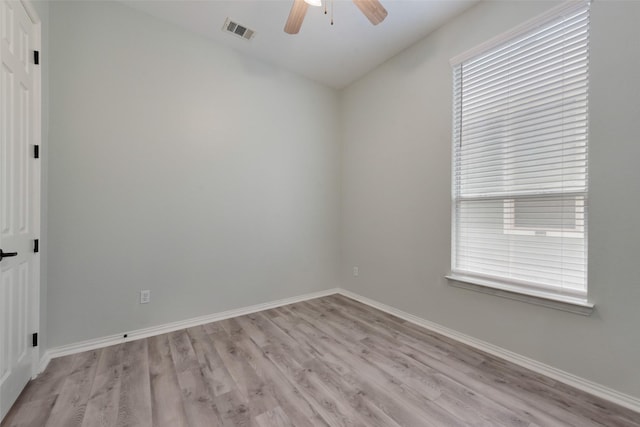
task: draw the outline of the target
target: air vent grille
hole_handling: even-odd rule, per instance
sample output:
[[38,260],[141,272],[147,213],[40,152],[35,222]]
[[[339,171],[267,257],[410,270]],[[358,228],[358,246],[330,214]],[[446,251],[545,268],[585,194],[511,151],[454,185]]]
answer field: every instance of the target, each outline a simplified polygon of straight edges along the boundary
[[250,29],[231,20],[228,17],[225,22],[223,27],[223,31],[230,33],[238,37],[242,38],[246,40],[251,40],[255,34],[255,31]]

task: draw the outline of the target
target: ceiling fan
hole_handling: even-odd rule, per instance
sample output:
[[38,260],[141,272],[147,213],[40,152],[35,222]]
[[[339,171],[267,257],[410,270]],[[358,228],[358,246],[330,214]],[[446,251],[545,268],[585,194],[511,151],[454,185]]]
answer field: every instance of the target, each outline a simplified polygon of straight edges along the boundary
[[[321,0],[293,0],[293,4],[288,18],[284,28],[284,31],[289,34],[296,34],[300,31],[307,9],[309,5],[320,6],[321,4]],[[368,19],[373,25],[377,25],[385,19],[387,15],[386,9],[382,6],[378,0],[352,0],[353,2]]]

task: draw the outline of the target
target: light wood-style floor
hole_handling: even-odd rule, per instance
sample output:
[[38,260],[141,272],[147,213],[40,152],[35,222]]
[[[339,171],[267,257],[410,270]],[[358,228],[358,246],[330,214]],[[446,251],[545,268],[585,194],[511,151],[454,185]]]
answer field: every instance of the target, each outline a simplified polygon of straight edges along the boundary
[[527,426],[640,426],[640,415],[498,359],[342,296],[334,295],[132,342],[52,360],[47,370],[27,387],[4,421],[2,427],[144,426],[169,427],[192,426]]

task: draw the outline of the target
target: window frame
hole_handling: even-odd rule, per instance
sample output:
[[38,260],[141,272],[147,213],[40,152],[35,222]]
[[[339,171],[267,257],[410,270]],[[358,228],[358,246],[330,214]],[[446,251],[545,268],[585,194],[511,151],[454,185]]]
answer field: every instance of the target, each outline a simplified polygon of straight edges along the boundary
[[[504,277],[495,277],[476,272],[467,272],[456,268],[457,256],[456,252],[458,235],[456,215],[458,204],[466,198],[459,197],[458,180],[456,176],[456,135],[452,136],[452,189],[451,270],[447,277],[452,285],[506,297],[540,304],[562,309],[563,305],[577,306],[579,314],[590,314],[594,305],[588,301],[588,237],[587,216],[588,194],[588,165],[585,172],[587,185],[584,192],[576,192],[576,208],[575,227],[543,230],[535,227],[518,227],[515,223],[515,202],[525,199],[514,194],[514,197],[502,197],[504,203],[511,199],[511,218],[506,217],[509,207],[504,204],[503,213],[504,217],[503,233],[533,236],[543,231],[545,236],[567,238],[584,237],[585,271],[585,290],[576,292],[558,287]],[[551,9],[545,13],[462,54],[451,59],[450,64],[454,67],[533,31],[538,28],[543,28],[562,15],[585,8],[590,9],[590,0],[580,0],[567,2]],[[452,102],[452,112],[454,123],[453,132],[455,132],[456,112],[456,103]],[[554,195],[541,193],[529,195],[544,197]],[[457,81],[453,81],[455,102]],[[587,112],[587,133],[588,135],[589,120]],[[570,195],[571,191],[560,195]],[[574,307],[566,311],[576,311]]]

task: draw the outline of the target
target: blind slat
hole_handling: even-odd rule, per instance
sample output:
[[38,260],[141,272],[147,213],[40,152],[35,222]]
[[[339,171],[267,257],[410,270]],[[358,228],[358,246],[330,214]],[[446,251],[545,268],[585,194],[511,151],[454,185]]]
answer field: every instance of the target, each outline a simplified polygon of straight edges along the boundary
[[580,42],[565,46],[554,51],[526,58],[528,62],[515,64],[510,63],[499,69],[493,69],[491,73],[479,74],[470,79],[467,68],[462,68],[465,78],[465,82],[466,94],[472,98],[478,92],[485,91],[490,92],[501,89],[503,79],[507,76],[512,79],[511,83],[515,86],[531,81],[533,76],[552,76],[560,71],[564,72],[568,72],[573,70],[580,66],[584,60],[581,54],[585,47],[585,43],[581,40]]

